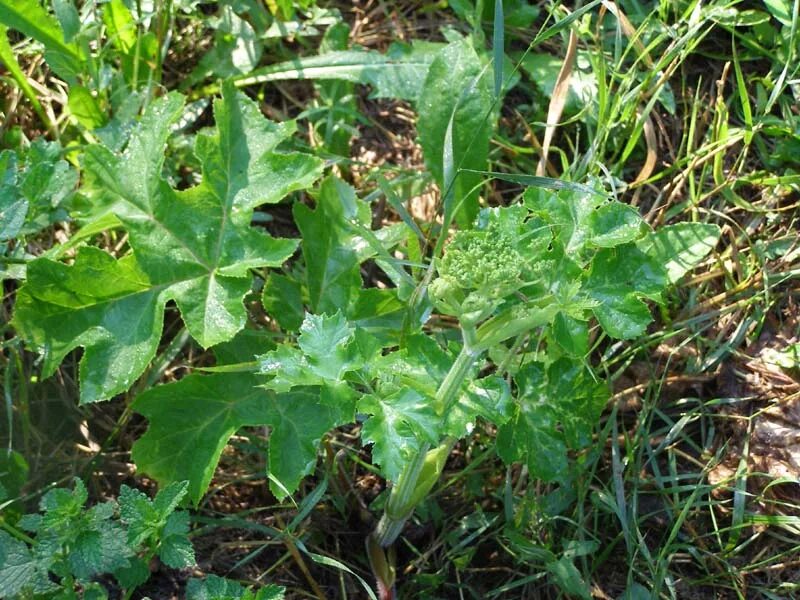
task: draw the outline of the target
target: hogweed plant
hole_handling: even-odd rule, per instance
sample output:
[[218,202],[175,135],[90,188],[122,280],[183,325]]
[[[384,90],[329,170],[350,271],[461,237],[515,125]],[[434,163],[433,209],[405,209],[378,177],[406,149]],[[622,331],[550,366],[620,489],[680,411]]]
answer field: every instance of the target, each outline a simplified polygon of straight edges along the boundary
[[[419,225],[395,202],[402,220],[372,228],[372,207],[316,157],[289,149],[295,123],[265,120],[257,104],[227,82],[214,104],[215,129],[197,134],[194,149],[202,173],[197,185],[178,191],[164,175],[164,147],[185,110],[185,97],[173,92],[150,102],[124,142],[103,143],[101,136],[80,150],[80,195],[91,207],[71,241],[26,264],[25,281],[17,293],[13,324],[19,335],[42,354],[42,373],[52,375],[71,350],[83,348],[79,371],[81,404],[102,401],[129,390],[150,367],[161,342],[166,304],[174,303],[190,336],[203,348],[214,348],[218,364],[137,394],[132,408],[148,420],[148,429],[131,452],[139,471],[168,486],[187,480],[186,496],[195,506],[202,500],[227,441],[243,426],[266,426],[270,430],[267,462],[271,493],[283,500],[316,468],[320,441],[336,427],[355,423],[390,491],[367,547],[381,598],[394,597],[393,545],[414,511],[436,485],[454,444],[470,435],[479,419],[497,429],[496,451],[507,464],[523,462],[533,478],[565,485],[577,470],[610,395],[587,358],[605,337],[623,341],[643,334],[652,318],[647,302],[659,302],[665,289],[700,261],[715,245],[720,231],[713,225],[684,223],[653,231],[633,207],[608,198],[597,180],[584,185],[519,175],[511,180],[531,186],[508,206],[481,208],[477,197],[485,174],[495,103],[488,69],[467,39],[445,45],[426,63],[427,75],[414,100],[420,114],[420,139],[430,173],[443,192],[443,223]],[[255,211],[303,190],[314,203],[295,201],[291,211],[300,239],[275,238],[253,224]],[[88,243],[97,232],[122,231],[126,237],[117,257]],[[270,334],[256,338],[261,347],[251,351],[256,323],[247,308],[260,299]],[[361,268],[368,262],[380,271],[381,287],[365,287]]]

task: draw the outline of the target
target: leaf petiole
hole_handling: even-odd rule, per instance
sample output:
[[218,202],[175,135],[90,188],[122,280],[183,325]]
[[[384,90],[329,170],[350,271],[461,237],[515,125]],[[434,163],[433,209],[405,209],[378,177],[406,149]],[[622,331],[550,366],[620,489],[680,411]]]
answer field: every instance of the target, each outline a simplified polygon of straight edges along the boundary
[[[450,451],[457,440],[449,435],[440,445],[432,449],[429,444],[423,445],[414,460],[406,465],[391,491],[384,513],[372,535],[380,546],[387,547],[394,543],[416,507],[427,495],[438,480]],[[482,350],[475,350],[471,344],[475,339],[475,329],[471,327],[462,327],[463,347],[437,390],[434,400],[437,414],[444,418],[460,395],[463,384]]]

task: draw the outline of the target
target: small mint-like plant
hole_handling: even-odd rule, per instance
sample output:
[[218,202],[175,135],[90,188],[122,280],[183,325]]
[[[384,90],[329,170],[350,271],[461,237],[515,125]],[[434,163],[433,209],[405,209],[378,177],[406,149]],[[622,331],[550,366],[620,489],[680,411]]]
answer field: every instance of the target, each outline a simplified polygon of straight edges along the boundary
[[118,503],[113,501],[85,507],[89,495],[82,481],[76,477],[73,490],[59,488],[48,491],[40,501],[40,513],[24,515],[15,527],[6,523],[6,531],[0,531],[0,598],[24,600],[30,598],[75,598],[78,590],[86,598],[107,598],[106,591],[95,579],[101,575],[113,575],[121,587],[127,590],[126,598],[149,577],[149,562],[156,555],[167,565],[176,569],[195,565],[194,553],[188,537],[188,513],[175,510],[187,491],[187,482],[178,482],[168,485],[151,500],[143,493],[123,485]]
[[234,581],[209,574],[204,580],[192,579],[187,583],[186,594],[187,600],[283,600],[285,588],[274,585],[269,585],[255,591],[246,588]]

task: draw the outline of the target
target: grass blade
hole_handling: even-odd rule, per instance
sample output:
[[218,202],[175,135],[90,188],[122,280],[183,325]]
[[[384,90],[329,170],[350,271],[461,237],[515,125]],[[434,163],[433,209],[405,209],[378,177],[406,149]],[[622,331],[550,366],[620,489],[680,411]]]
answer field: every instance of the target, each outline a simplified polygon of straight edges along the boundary
[[467,169],[459,169],[459,171],[475,173],[485,175],[491,178],[518,184],[526,186],[539,187],[558,191],[563,190],[569,190],[586,194],[600,196],[605,196],[606,194],[583,184],[542,176],[534,176],[522,174],[512,174],[496,172]]
[[503,4],[502,0],[495,0],[493,34],[493,53],[494,75],[494,84],[495,98],[499,98],[502,90],[503,82],[504,46],[504,23]]

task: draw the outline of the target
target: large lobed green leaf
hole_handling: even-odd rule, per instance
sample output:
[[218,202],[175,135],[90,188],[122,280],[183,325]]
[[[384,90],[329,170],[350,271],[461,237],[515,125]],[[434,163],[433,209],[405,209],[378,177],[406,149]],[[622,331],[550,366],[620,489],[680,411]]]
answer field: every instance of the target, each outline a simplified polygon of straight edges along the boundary
[[229,340],[245,325],[246,313],[242,300],[251,288],[250,268],[281,265],[296,249],[296,240],[275,239],[249,226],[253,211],[260,204],[277,202],[289,192],[308,186],[321,174],[322,162],[308,155],[276,152],[277,145],[294,132],[293,123],[275,124],[263,118],[256,104],[226,85],[222,99],[215,102],[216,132],[198,136],[197,153],[202,165],[203,181],[186,191],[174,191],[162,177],[163,150],[172,125],[183,112],[183,97],[173,93],[153,103],[143,116],[123,153],[118,154],[101,145],[88,146],[83,163],[89,180],[104,190],[109,212],[114,214],[127,230],[133,254],[117,260],[95,249],[81,249],[71,267],[45,258],[30,263],[28,280],[18,293],[14,322],[20,335],[45,353],[44,374],[50,375],[71,349],[82,345],[85,349],[80,368],[81,402],[101,401],[127,389],[146,367],[156,351],[162,328],[162,311],[167,300],[175,300],[190,333],[204,348]]
[[424,444],[438,444],[440,432],[437,426],[440,419],[435,413],[431,399],[410,388],[406,388],[387,395],[366,395],[361,398],[358,405],[359,411],[371,415],[364,423],[361,434],[362,442],[373,446],[372,455],[373,461],[380,466],[384,475],[388,480],[396,482],[404,468],[421,450]]
[[23,542],[13,538],[4,531],[0,531],[0,598],[14,598],[28,590],[41,593],[53,591],[55,585],[49,579],[46,566],[44,567]]
[[607,385],[597,381],[589,370],[581,363],[562,358],[548,366],[535,362],[527,365],[515,376],[518,392],[516,413],[511,421],[500,427],[497,439],[497,452],[505,462],[525,461],[532,476],[547,481],[563,481],[569,477],[568,451],[580,450],[591,443],[593,430],[609,397]]
[[302,249],[306,267],[306,279],[311,310],[315,313],[333,313],[339,310],[346,310],[355,299],[362,284],[358,255],[355,243],[355,236],[349,224],[350,220],[367,218],[369,211],[367,206],[356,199],[354,191],[341,180],[329,176],[323,183],[317,197],[317,205],[314,210],[303,204],[296,204],[293,209],[294,218],[302,235]]
[[653,318],[643,298],[658,300],[669,282],[663,263],[665,259],[645,250],[654,246],[656,236],[634,208],[617,201],[609,201],[598,195],[578,193],[572,190],[552,193],[531,187],[525,194],[524,202],[534,214],[552,226],[555,242],[545,261],[537,265],[547,288],[558,300],[562,312],[557,319],[553,331],[554,340],[571,356],[582,356],[588,349],[588,331],[581,321],[586,321],[591,311],[607,334],[618,339],[630,339],[642,334]]
[[641,251],[633,244],[626,244],[613,248],[601,249],[594,258],[590,272],[586,280],[585,288],[591,298],[598,303],[592,311],[605,331],[610,335],[618,339],[630,339],[642,334],[652,319],[649,308],[639,297],[658,299],[668,283],[665,270],[656,260]]
[[276,349],[258,357],[260,372],[272,377],[263,387],[277,391],[287,391],[297,386],[320,385],[335,385],[343,381],[347,373],[360,369],[370,362],[380,349],[377,340],[363,330],[355,328],[349,324],[341,313],[332,316],[307,314],[300,328],[300,334],[297,340],[298,348],[288,344],[282,344]]
[[[340,310],[349,317],[369,318],[376,315],[365,307],[362,302],[365,292],[362,288],[360,264],[376,256],[376,263],[396,282],[409,274],[397,267],[396,260],[387,251],[405,238],[405,225],[401,223],[372,232],[371,225],[372,216],[369,204],[357,198],[353,188],[340,179],[332,176],[325,179],[315,194],[316,206],[313,210],[303,203],[296,203],[293,208],[293,215],[302,235],[302,249],[305,266],[305,272],[302,282],[308,293],[308,302],[311,312],[333,314]],[[270,284],[265,292],[266,305],[274,306],[283,300],[289,300],[293,305],[285,310],[296,315],[300,309],[297,300],[298,289],[288,290],[285,279],[279,284],[283,289]]]
[[46,376],[52,373],[70,350],[77,346],[83,346],[85,350],[80,366],[81,402],[91,402],[103,399],[126,390],[146,367],[155,354],[163,325],[162,307],[166,300],[165,287],[153,285],[131,255],[117,261],[102,250],[86,246],[77,253],[73,267],[43,258],[30,263],[26,282],[17,295],[14,321],[20,334],[44,352],[43,372]]
[[154,388],[137,397],[133,408],[151,421],[148,430],[134,445],[132,455],[138,468],[163,484],[189,479],[189,497],[196,505],[206,491],[220,456],[230,437],[242,426],[271,425],[269,469],[274,481],[270,484],[273,492],[280,497],[295,490],[303,477],[311,472],[316,462],[317,445],[322,436],[333,427],[353,419],[353,402],[346,388],[330,387],[296,387],[290,391],[278,394],[258,386],[262,382],[250,373],[217,373],[210,375],[193,374],[175,383]]

